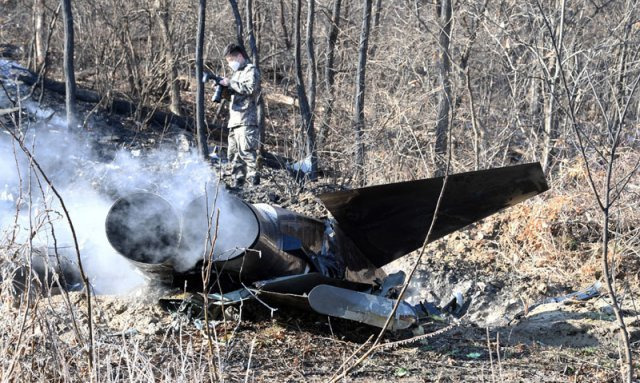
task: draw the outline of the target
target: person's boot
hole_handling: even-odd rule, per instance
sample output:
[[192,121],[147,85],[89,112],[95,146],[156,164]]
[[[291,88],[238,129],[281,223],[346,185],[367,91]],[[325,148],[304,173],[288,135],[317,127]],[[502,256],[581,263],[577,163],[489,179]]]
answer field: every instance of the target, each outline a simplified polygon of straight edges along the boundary
[[235,180],[234,187],[238,189],[240,189],[244,186],[245,180],[244,178],[236,178]]
[[258,186],[260,183],[260,175],[258,174],[256,174],[252,177],[251,182],[253,186]]

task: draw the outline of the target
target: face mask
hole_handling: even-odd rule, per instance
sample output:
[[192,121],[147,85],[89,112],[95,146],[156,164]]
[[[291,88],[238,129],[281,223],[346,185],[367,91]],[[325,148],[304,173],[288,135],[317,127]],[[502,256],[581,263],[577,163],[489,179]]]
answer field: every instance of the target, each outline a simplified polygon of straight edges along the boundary
[[240,67],[241,63],[237,61],[234,60],[229,63],[230,68],[234,71],[237,71]]

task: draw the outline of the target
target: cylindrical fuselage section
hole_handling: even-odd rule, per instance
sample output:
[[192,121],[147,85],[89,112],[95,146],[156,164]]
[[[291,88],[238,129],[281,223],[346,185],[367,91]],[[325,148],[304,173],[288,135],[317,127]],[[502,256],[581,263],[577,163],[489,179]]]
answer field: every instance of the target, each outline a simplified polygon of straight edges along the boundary
[[153,193],[136,193],[119,199],[112,207],[107,217],[106,228],[109,241],[116,250],[153,278],[163,278],[168,270],[176,274],[193,273],[195,267],[214,261],[216,267],[211,269],[230,274],[236,280],[248,283],[258,280],[303,273],[308,270],[308,263],[301,248],[318,249],[322,246],[323,222],[299,215],[281,208],[264,205],[251,205],[225,192],[196,198],[182,210],[181,214],[168,202]]
[[[302,257],[293,255],[285,250],[287,238],[282,226],[296,213],[265,205],[269,208],[251,205],[232,195],[225,193],[221,193],[216,196],[211,194],[196,199],[189,204],[183,215],[183,240],[180,247],[182,259],[214,260],[217,271],[230,273],[236,276],[242,281],[247,282],[287,275],[303,273],[307,268],[307,261]],[[189,270],[189,265],[177,267],[178,272]],[[320,242],[322,222],[313,220],[320,226]]]
[[299,274],[304,273],[310,269],[303,249],[318,250],[322,247],[322,238],[324,226],[322,222],[281,208],[263,204],[249,205],[253,211],[260,229],[258,237],[247,252],[242,257],[218,263],[226,270],[237,272],[243,280],[251,281],[274,278],[280,276]]

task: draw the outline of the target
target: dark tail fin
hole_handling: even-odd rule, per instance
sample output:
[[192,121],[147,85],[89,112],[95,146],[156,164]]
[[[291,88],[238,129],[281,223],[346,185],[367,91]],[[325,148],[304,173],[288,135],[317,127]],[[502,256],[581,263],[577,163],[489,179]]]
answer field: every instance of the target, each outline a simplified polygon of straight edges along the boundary
[[[425,240],[443,183],[443,177],[368,187],[352,190],[324,194],[319,197],[338,222],[344,233],[352,239],[362,252],[375,266],[380,267],[420,247]],[[521,165],[449,175],[442,202],[430,240],[433,241],[501,210],[548,190],[545,178],[539,163]]]

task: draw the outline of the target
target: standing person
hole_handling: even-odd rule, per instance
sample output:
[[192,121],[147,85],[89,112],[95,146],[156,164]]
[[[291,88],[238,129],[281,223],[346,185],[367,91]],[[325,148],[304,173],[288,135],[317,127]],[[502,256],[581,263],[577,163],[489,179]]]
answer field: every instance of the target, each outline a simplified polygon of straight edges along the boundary
[[232,43],[225,48],[224,55],[227,62],[233,72],[230,78],[222,78],[219,83],[229,88],[231,96],[228,127],[230,131],[228,138],[228,159],[231,164],[235,187],[242,187],[248,175],[252,185],[258,185],[260,181],[258,152],[259,144],[259,134],[257,114],[257,101],[260,90],[260,75],[258,70],[249,60],[243,47]]

